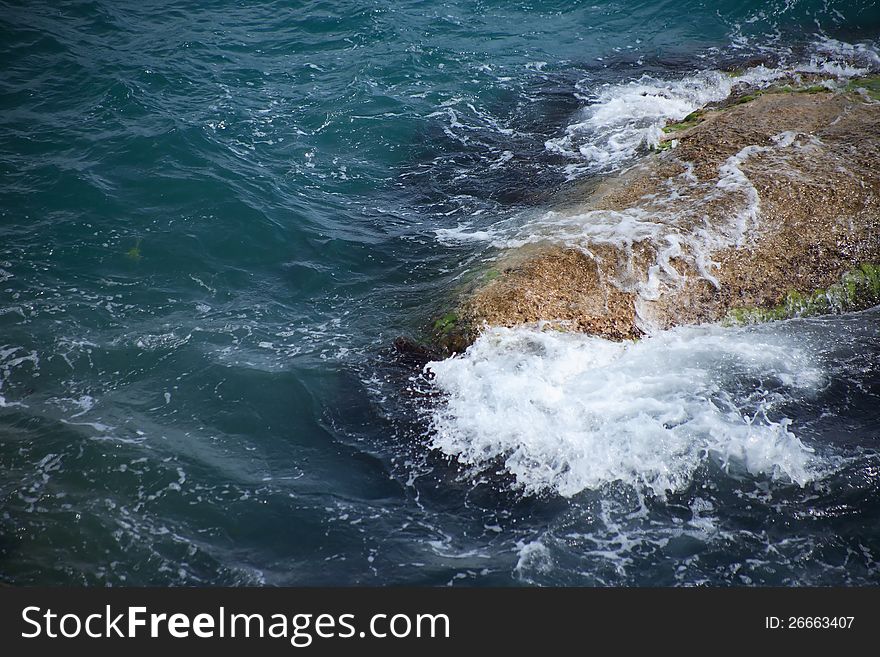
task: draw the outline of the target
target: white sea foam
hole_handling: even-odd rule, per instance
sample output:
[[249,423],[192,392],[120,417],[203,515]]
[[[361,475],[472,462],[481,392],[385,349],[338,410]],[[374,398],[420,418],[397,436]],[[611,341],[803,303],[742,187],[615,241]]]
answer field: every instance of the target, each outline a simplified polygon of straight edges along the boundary
[[880,67],[880,55],[875,46],[865,43],[851,44],[824,36],[820,36],[813,44],[815,52],[811,57],[809,64],[802,66],[799,70],[819,69],[823,72],[850,77],[862,75],[873,69]]
[[444,399],[433,412],[433,447],[477,470],[500,463],[526,494],[549,491],[568,497],[618,480],[659,496],[687,485],[696,469],[708,459],[718,459],[730,473],[760,475],[803,484],[811,479],[817,466],[815,455],[792,433],[789,420],[773,415],[774,406],[796,394],[807,394],[823,385],[824,374],[805,346],[778,334],[716,327],[687,327],[659,333],[636,343],[618,343],[587,336],[525,328],[488,330],[461,356],[427,365]]
[[463,224],[453,228],[441,228],[434,231],[439,241],[448,244],[464,242],[484,242],[482,241],[491,242],[498,236],[495,232],[486,230],[471,230],[470,224]]
[[813,44],[813,51],[808,60],[776,67],[755,66],[736,76],[717,71],[705,71],[675,79],[663,79],[646,74],[634,80],[592,88],[583,83],[580,90],[587,103],[562,136],[546,141],[545,148],[573,160],[567,169],[572,178],[583,172],[605,172],[617,169],[629,162],[640,149],[657,146],[663,134],[662,128],[667,122],[680,120],[706,104],[723,100],[739,85],[762,87],[787,76],[803,73],[818,73],[844,79],[862,75],[880,66],[880,56],[874,48],[864,44],[854,45],[822,37]]
[[709,103],[721,101],[729,95],[737,85],[764,86],[789,74],[790,70],[757,66],[736,77],[717,71],[707,71],[675,80],[662,79],[647,75],[622,84],[607,84],[587,96],[589,103],[575,122],[566,127],[564,136],[546,141],[546,149],[579,161],[569,169],[572,174],[583,170],[602,171],[614,170],[631,159],[641,147],[657,147],[663,134],[662,128],[668,121],[677,121]]

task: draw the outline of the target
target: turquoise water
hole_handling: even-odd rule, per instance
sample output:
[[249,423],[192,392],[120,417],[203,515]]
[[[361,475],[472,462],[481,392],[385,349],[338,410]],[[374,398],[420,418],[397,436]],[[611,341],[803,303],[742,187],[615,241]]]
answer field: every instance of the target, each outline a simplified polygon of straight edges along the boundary
[[[481,230],[546,205],[600,170],[552,147],[602,90],[645,76],[670,81],[718,68],[835,59],[871,69],[880,28],[880,9],[867,2],[211,2],[56,2],[0,3],[0,579],[13,584],[465,584],[876,584],[880,579],[880,461],[874,452],[880,433],[880,338],[877,312],[754,328],[755,334],[802,343],[819,382],[810,388],[746,369],[713,384],[743,413],[755,389],[779,396],[770,416],[790,419],[791,429],[822,462],[802,483],[732,469],[707,458],[669,498],[654,497],[634,484],[611,480],[575,493],[525,492],[503,468],[472,471],[432,448],[431,410],[444,402],[415,364],[394,353],[396,336],[419,336],[476,267],[495,252],[482,242],[441,239],[443,230]],[[642,155],[626,152],[604,174]]]

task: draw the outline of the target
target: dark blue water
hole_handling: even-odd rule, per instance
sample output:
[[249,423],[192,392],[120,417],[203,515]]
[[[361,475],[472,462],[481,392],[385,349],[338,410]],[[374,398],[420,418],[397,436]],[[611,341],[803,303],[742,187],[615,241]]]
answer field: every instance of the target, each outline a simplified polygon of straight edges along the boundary
[[817,377],[805,388],[783,379],[720,378],[716,387],[742,411],[756,389],[777,397],[769,412],[816,454],[810,475],[797,482],[766,472],[740,471],[708,456],[679,488],[659,497],[632,483],[611,480],[578,492],[527,492],[505,468],[473,471],[433,449],[431,412],[444,403],[413,363],[394,353],[394,337],[419,336],[493,250],[482,243],[439,239],[437,230],[485,227],[550,204],[592,175],[589,165],[551,148],[600,90],[645,76],[673,82],[702,71],[745,65],[783,66],[821,56],[868,67],[880,29],[880,10],[868,2],[441,2],[100,2],[0,2],[0,580],[16,584],[459,584],[468,585],[875,584],[880,582],[880,337],[877,312],[753,329],[803,343]]

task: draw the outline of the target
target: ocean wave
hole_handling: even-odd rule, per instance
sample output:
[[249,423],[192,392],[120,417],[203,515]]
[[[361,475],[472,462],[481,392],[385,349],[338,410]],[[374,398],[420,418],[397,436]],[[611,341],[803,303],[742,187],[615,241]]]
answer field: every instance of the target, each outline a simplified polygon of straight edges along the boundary
[[566,167],[569,179],[588,173],[602,173],[619,169],[644,149],[656,147],[663,135],[662,128],[667,122],[678,121],[707,104],[724,100],[739,86],[763,87],[783,78],[800,74],[817,74],[833,76],[843,80],[862,75],[880,67],[880,55],[873,44],[851,44],[822,36],[812,42],[807,55],[800,61],[788,62],[783,58],[776,67],[761,63],[736,73],[708,70],[673,79],[666,79],[648,74],[619,83],[606,83],[595,89],[588,80],[577,85],[586,104],[572,123],[565,127],[563,135],[546,141],[545,148],[572,161]]
[[762,476],[803,486],[821,470],[822,460],[792,432],[791,420],[776,410],[794,397],[813,394],[825,383],[826,375],[813,350],[794,339],[774,333],[708,326],[673,329],[635,343],[615,341],[530,327],[488,329],[464,355],[427,365],[445,399],[433,412],[433,447],[478,472],[499,464],[526,494],[552,493],[569,496],[619,481],[659,497],[687,486],[696,470],[709,459],[717,460],[732,475]]

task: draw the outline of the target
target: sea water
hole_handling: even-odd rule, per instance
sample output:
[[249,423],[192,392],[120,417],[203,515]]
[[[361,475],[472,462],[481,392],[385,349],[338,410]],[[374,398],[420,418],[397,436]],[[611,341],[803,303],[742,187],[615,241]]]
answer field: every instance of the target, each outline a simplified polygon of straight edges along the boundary
[[646,217],[560,221],[556,200],[637,163],[657,141],[662,125],[729,94],[735,75],[765,85],[792,71],[828,73],[841,81],[879,69],[880,12],[868,2],[462,2],[123,2],[3,2],[0,27],[0,579],[13,584],[713,585],[876,584],[880,581],[880,340],[878,311],[744,327],[683,327],[623,344],[532,327],[489,330],[465,355],[428,364],[401,359],[391,346],[397,336],[419,337],[477,271],[506,248],[533,238],[577,240],[589,231],[623,241],[651,228]]

